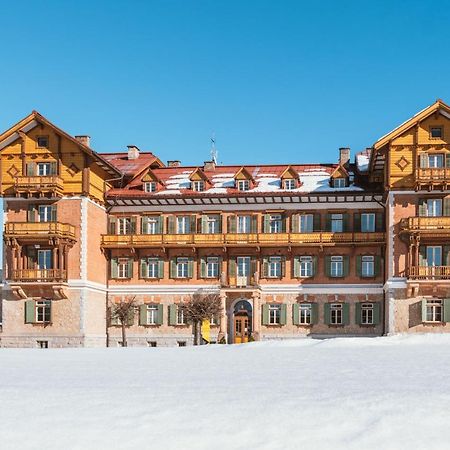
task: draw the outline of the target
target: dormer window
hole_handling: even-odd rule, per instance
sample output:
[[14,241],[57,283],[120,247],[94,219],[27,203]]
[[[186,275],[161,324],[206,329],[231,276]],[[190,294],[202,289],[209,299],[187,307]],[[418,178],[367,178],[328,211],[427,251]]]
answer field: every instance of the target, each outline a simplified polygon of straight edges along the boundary
[[238,180],[237,186],[239,191],[248,191],[250,188],[250,181],[248,180]]
[[346,178],[334,178],[332,182],[334,188],[342,188],[346,187]]
[[440,127],[431,127],[430,130],[430,138],[433,139],[442,139],[443,137],[443,128],[439,126]]
[[283,188],[286,190],[292,190],[296,188],[296,183],[294,179],[287,179],[283,180]]
[[199,181],[193,181],[192,184],[192,190],[197,192],[201,192],[205,190],[205,182],[201,180]]
[[157,190],[157,183],[155,182],[145,182],[144,185],[144,191],[148,193],[156,192]]

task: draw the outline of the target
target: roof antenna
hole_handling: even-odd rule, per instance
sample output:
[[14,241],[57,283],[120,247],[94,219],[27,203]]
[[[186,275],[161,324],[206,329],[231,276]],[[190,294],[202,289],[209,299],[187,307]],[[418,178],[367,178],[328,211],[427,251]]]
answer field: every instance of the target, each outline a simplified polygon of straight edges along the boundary
[[210,152],[211,158],[215,165],[216,163],[217,165],[217,160],[218,152],[215,146],[215,133],[213,132],[210,140],[211,142],[211,148]]

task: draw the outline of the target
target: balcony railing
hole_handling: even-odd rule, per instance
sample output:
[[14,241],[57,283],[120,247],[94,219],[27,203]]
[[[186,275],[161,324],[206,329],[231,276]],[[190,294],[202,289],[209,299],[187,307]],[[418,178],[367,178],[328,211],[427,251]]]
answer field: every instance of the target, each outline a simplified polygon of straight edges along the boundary
[[69,224],[56,222],[41,222],[37,223],[23,222],[9,222],[5,224],[4,233],[5,237],[13,237],[32,240],[46,239],[50,237],[57,237],[73,239],[75,238],[75,227]]
[[62,282],[67,281],[67,271],[59,269],[18,269],[16,270],[12,270],[11,276],[11,280],[17,282]]
[[419,168],[416,173],[417,175],[417,179],[421,181],[446,181],[444,180],[450,181],[450,168]]
[[17,194],[25,193],[51,193],[55,194],[62,195],[64,188],[63,181],[61,177],[52,175],[54,176],[17,176],[15,179],[15,183],[14,188]]
[[432,267],[424,266],[412,266],[409,270],[409,278],[417,280],[435,280],[450,279],[450,266],[430,266]]
[[167,246],[201,245],[210,246],[224,245],[229,246],[256,245],[262,246],[283,245],[310,245],[321,244],[325,245],[346,244],[365,244],[384,243],[385,237],[385,233],[381,232],[365,233],[357,232],[340,233],[324,232],[315,232],[311,233],[261,233],[239,234],[174,234],[122,235],[102,235],[102,245],[104,248],[149,247],[162,245]]
[[429,235],[433,235],[440,236],[445,234],[450,235],[450,217],[409,217],[401,220],[400,224],[401,232],[406,233],[415,233],[420,232]]

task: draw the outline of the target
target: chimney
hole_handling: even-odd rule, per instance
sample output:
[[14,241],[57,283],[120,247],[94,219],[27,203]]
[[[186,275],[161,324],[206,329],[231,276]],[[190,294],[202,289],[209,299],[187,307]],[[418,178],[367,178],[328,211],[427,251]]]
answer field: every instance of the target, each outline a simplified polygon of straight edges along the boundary
[[181,165],[181,161],[177,160],[171,160],[167,161],[167,166],[170,167],[179,167]]
[[77,135],[79,136],[75,136],[75,139],[85,146],[90,147],[90,136],[86,135]]
[[133,145],[128,145],[128,159],[131,160],[138,159],[139,157],[139,148]]
[[347,165],[349,163],[350,159],[350,148],[339,148],[339,164],[343,166]]
[[213,171],[215,170],[216,165],[215,161],[211,160],[213,161],[205,161],[204,164],[204,170]]

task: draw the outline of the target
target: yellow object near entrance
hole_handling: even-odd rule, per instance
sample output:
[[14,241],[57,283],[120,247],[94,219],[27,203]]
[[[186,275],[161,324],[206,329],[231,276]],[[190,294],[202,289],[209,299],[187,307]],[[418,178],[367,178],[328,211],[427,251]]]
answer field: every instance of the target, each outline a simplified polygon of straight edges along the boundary
[[210,320],[206,319],[205,318],[202,322],[201,329],[201,334],[203,339],[208,343],[210,343],[211,339],[210,338]]

